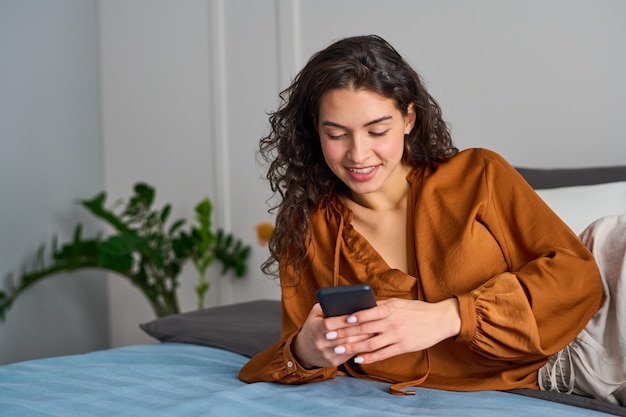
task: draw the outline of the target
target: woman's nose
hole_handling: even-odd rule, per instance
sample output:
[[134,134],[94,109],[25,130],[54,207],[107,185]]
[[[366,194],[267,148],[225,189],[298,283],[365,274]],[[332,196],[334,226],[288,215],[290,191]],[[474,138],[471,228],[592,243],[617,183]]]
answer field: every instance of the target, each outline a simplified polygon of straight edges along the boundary
[[368,153],[368,148],[366,139],[359,135],[353,135],[350,145],[348,156],[351,161],[358,164],[363,162],[367,159]]

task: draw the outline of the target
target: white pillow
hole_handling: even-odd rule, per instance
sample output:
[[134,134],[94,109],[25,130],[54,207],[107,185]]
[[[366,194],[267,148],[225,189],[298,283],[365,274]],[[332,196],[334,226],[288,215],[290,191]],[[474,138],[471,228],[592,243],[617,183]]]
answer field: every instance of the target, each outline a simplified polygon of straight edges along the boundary
[[580,234],[587,226],[600,217],[611,215],[626,214],[626,182],[615,182],[595,185],[578,186],[549,189],[537,190],[538,194],[550,207],[576,234]]

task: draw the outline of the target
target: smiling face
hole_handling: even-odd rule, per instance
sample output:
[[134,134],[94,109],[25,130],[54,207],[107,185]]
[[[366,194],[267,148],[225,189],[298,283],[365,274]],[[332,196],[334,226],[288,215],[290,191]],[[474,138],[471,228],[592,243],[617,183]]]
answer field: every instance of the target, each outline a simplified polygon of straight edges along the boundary
[[401,163],[404,150],[404,135],[411,130],[415,121],[415,113],[410,106],[407,116],[403,116],[393,100],[368,90],[360,89],[335,89],[328,92],[321,98],[317,126],[325,161],[334,174],[352,191],[352,199],[370,198],[366,195],[396,195],[398,190],[403,190],[407,187],[406,176],[411,167]]

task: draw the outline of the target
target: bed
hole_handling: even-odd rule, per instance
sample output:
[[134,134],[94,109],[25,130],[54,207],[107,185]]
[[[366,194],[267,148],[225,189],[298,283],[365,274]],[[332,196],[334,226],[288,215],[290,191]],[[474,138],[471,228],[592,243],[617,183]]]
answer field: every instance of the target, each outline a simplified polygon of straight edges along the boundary
[[[248,358],[274,342],[279,335],[280,305],[276,300],[256,300],[247,302],[209,308],[154,320],[141,325],[142,329],[155,338],[156,343],[123,347],[75,355],[20,362],[0,367],[0,416],[134,416],[291,416],[441,416],[589,416],[626,415],[626,408],[580,396],[530,390],[467,392],[455,392],[418,388],[414,396],[393,396],[388,393],[388,384],[343,377],[323,382],[294,386],[266,383],[245,384],[237,379],[238,371]],[[517,168],[543,198],[576,233],[599,217],[626,213],[626,166],[583,169],[542,170],[527,168]]]

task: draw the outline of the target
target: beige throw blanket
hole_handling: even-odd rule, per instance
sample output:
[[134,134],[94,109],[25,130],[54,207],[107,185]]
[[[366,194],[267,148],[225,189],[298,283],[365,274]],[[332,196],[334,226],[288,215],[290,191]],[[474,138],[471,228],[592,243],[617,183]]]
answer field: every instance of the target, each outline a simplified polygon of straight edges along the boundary
[[594,222],[581,233],[581,239],[594,255],[601,274],[606,298],[602,306],[575,340],[569,346],[572,370],[574,377],[574,393],[590,396],[626,406],[626,214],[622,215],[604,217]]

